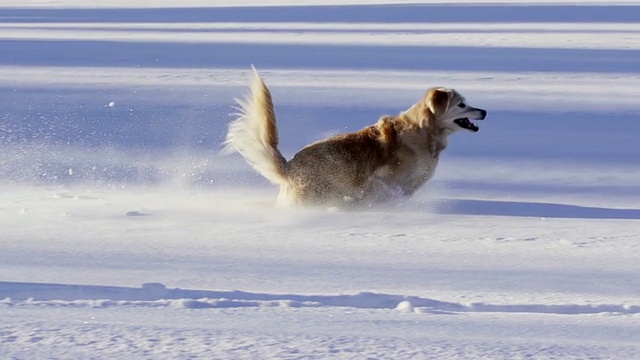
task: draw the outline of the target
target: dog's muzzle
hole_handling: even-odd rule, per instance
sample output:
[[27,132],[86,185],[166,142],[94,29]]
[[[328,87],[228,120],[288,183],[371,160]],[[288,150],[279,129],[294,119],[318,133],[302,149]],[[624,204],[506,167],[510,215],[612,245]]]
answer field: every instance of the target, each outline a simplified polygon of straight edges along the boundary
[[[463,118],[455,119],[454,122],[455,123],[462,128],[468,130],[475,132],[479,132],[479,127],[475,124],[467,117]],[[479,115],[476,117],[472,117],[473,120],[484,120],[487,114],[487,111],[483,109],[475,109],[475,111],[477,111]]]

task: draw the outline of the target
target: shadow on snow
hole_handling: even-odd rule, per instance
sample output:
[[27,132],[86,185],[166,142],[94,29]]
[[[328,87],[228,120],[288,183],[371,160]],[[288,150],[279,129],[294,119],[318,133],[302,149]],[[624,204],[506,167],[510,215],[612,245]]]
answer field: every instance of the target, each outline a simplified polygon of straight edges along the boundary
[[640,73],[640,50],[554,49],[494,47],[395,46],[390,48],[382,46],[320,45],[264,44],[260,43],[233,44],[229,43],[189,43],[82,41],[4,40],[0,53],[0,65],[41,66],[76,66],[150,68],[221,68],[246,67],[253,61],[261,68],[291,68],[381,70],[401,69],[406,70],[450,70],[510,72],[535,71],[582,72],[610,72],[612,68],[618,73]]
[[389,23],[408,22],[452,23],[459,22],[493,23],[498,22],[563,22],[577,23],[596,22],[620,22],[635,23],[640,21],[640,7],[632,5],[618,6],[576,5],[476,4],[470,4],[463,6],[456,4],[399,4],[392,5],[301,6],[254,7],[151,8],[113,9],[46,9],[4,8],[0,17],[0,22],[42,23],[47,22],[105,22],[109,23],[132,22],[319,22],[327,22],[327,18],[334,22],[362,23],[367,22],[385,22]]
[[592,207],[552,203],[523,202],[509,201],[482,200],[462,199],[456,199],[454,200],[444,200],[437,208],[437,212],[443,214],[498,216],[552,218],[600,219],[627,219],[640,220],[640,209],[622,209],[598,207]]
[[623,313],[628,314],[640,314],[640,306],[600,304],[581,305],[577,304],[555,305],[540,304],[498,305],[482,303],[471,303],[467,304],[441,301],[414,296],[371,293],[360,293],[353,295],[310,295],[255,293],[240,291],[223,291],[168,289],[163,284],[155,283],[143,284],[142,288],[54,284],[0,282],[0,304],[5,306],[90,307],[136,306],[141,307],[172,307],[196,309],[215,308],[259,307],[347,307],[369,309],[395,309],[429,313],[452,314],[470,312],[534,313],[565,314]]

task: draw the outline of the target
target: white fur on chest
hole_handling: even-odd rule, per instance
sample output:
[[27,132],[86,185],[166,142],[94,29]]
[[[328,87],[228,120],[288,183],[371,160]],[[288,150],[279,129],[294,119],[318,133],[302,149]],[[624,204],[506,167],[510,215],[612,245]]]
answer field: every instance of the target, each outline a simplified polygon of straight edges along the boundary
[[427,181],[433,177],[436,168],[438,163],[439,157],[424,157],[418,158],[414,169],[407,177],[407,183],[413,192]]
[[430,179],[434,174],[439,160],[439,156],[434,158],[428,157],[420,158],[418,159],[416,167],[411,176],[411,178],[418,179],[422,179],[425,181]]
[[445,136],[439,139],[440,143],[436,144],[429,140],[426,130],[421,130],[418,138],[412,137],[405,139],[405,144],[411,149],[412,153],[411,166],[405,168],[404,174],[405,180],[403,181],[406,185],[404,187],[411,192],[415,191],[427,181],[433,177],[439,160],[439,152],[442,150],[437,150],[438,146],[443,150],[447,145],[447,137]]
[[425,129],[421,129],[417,131],[404,133],[399,136],[399,144],[395,149],[395,161],[380,167],[376,169],[371,180],[378,183],[384,184],[383,188],[387,191],[390,189],[407,195],[411,195],[421,187],[426,182],[433,177],[436,168],[438,164],[440,151],[446,147],[447,140],[446,136],[438,139],[431,138]]
[[390,190],[400,192],[406,195],[414,193],[417,190],[434,175],[438,162],[438,157],[432,157],[426,156],[412,159],[411,164],[406,163],[401,165],[396,171],[392,171],[389,166],[383,166],[374,171],[373,181],[385,184],[384,188],[386,192]]

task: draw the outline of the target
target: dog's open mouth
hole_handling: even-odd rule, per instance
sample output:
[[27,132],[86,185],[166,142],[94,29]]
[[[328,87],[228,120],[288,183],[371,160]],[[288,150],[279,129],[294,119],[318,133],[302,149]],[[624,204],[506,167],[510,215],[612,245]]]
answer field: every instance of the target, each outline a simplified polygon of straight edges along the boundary
[[479,131],[479,127],[472,122],[467,118],[458,118],[460,119],[455,119],[454,122],[462,128],[465,129],[475,132]]

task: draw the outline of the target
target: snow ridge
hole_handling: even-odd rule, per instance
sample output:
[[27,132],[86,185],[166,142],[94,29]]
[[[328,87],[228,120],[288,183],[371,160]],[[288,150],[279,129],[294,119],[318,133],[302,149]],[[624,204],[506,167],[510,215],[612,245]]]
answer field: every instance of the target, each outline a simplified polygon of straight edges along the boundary
[[423,297],[366,292],[350,295],[312,295],[259,293],[240,291],[226,291],[171,289],[160,283],[145,283],[140,288],[85,285],[46,284],[0,282],[0,305],[4,306],[29,307],[101,308],[114,307],[182,308],[195,309],[253,307],[346,307],[364,309],[394,309],[405,312],[428,313],[457,313],[480,312],[561,314],[569,315],[606,313],[627,314],[640,314],[640,305],[618,304],[500,304],[447,302]]

